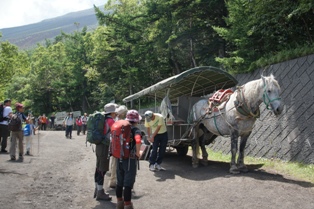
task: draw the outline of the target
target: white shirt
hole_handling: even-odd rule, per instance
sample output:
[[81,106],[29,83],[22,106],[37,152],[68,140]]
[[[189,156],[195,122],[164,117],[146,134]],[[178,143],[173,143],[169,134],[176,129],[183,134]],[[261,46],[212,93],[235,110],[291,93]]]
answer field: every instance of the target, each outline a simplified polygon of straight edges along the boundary
[[[9,114],[12,113],[12,108],[9,106],[5,106],[7,107],[4,107],[3,113],[3,117],[7,117],[8,119]],[[3,120],[5,121],[0,122],[0,124],[7,125],[8,125],[8,121],[7,120]]]

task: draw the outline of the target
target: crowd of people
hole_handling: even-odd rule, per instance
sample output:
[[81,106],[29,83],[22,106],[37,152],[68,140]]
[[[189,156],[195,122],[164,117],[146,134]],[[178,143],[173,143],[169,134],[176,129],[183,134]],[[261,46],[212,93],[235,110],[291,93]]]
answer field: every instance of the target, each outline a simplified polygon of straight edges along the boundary
[[[137,161],[140,157],[140,151],[142,140],[142,132],[137,126],[141,122],[142,118],[137,110],[128,110],[126,106],[113,103],[109,103],[104,106],[105,123],[103,135],[110,134],[110,131],[106,130],[112,126],[117,120],[127,120],[131,126],[131,135],[135,144],[134,149],[134,154],[127,159],[120,160],[110,155],[110,149],[108,144],[104,143],[97,144],[95,149],[96,159],[96,166],[94,174],[95,185],[94,194],[94,198],[99,201],[109,201],[113,198],[104,190],[104,180],[106,173],[110,170],[109,188],[115,188],[117,201],[116,209],[130,209],[134,208],[131,200],[133,185],[134,185],[137,171]],[[47,127],[53,128],[55,117],[53,113],[49,118],[44,114],[36,118],[29,112],[26,118],[24,114],[24,105],[20,103],[15,104],[14,112],[11,107],[11,99],[6,99],[3,103],[3,120],[0,121],[0,129],[1,153],[8,153],[7,148],[7,141],[10,136],[10,145],[9,152],[11,161],[18,161],[23,162],[24,149],[23,144],[24,137],[25,139],[26,150],[25,155],[31,155],[31,147],[33,135],[35,135],[37,130],[47,130]],[[145,117],[144,125],[146,129],[148,140],[153,145],[149,159],[149,171],[155,171],[164,170],[161,166],[164,156],[168,140],[167,130],[164,118],[161,114],[150,111],[146,111],[144,115]],[[82,132],[84,136],[87,131],[88,116],[85,112],[83,116],[74,117],[72,112],[69,112],[63,123],[65,130],[65,137],[71,139],[72,137],[72,130],[75,123],[78,136]],[[10,130],[11,119],[17,116],[21,122],[20,127],[16,130]],[[24,128],[21,124],[27,124]],[[18,153],[18,160],[16,157],[16,153]],[[16,148],[18,144],[18,152]]]

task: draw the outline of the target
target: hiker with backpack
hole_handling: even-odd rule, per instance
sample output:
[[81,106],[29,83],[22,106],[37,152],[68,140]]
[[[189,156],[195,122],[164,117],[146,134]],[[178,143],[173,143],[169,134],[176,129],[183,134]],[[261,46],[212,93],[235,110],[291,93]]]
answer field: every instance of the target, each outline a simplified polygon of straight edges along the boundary
[[[111,188],[116,188],[116,172],[117,158],[116,158],[113,156],[111,156],[110,159],[110,169],[111,173],[110,177],[109,186]],[[127,107],[125,105],[121,105],[116,109],[117,113],[117,119],[115,120],[124,120],[128,111]]]
[[111,150],[112,154],[117,160],[117,179],[116,192],[117,202],[116,209],[133,209],[133,205],[131,201],[132,191],[136,176],[138,159],[140,158],[141,137],[142,139],[141,130],[137,126],[141,119],[141,117],[136,110],[129,110],[126,115],[126,120],[119,120],[112,125],[111,132],[112,141],[111,142]]
[[[102,136],[101,135],[102,141],[99,143],[95,143],[96,145],[96,162],[95,179],[95,183],[94,198],[96,198],[96,200],[102,200],[109,201],[112,199],[109,195],[109,194],[105,192],[103,187],[104,181],[104,177],[106,173],[109,169],[109,156],[110,134],[110,127],[115,123],[114,119],[115,119],[117,115],[116,111],[117,105],[113,103],[109,103],[104,106],[104,116],[105,114]],[[89,128],[89,123],[86,125],[88,126],[87,139],[89,139],[89,137],[92,133],[90,132],[92,132]],[[92,121],[93,117],[91,116],[92,117],[88,120]],[[98,116],[101,116],[101,113],[99,113]]]
[[20,103],[17,103],[15,104],[16,108],[16,113],[13,114],[10,119],[8,125],[9,129],[11,132],[11,136],[10,155],[10,159],[11,161],[15,161],[16,159],[16,147],[17,141],[18,139],[19,153],[19,157],[18,161],[21,162],[23,162],[23,141],[24,135],[22,125],[23,122],[27,122],[28,124],[28,121],[23,113],[24,111],[24,105]]
[[10,132],[8,128],[8,121],[10,117],[11,113],[12,114],[11,101],[10,99],[6,99],[0,108],[1,108],[0,115],[0,133],[1,149],[1,153],[7,153],[8,151],[6,150],[7,144],[7,139],[10,135]]
[[26,149],[26,153],[24,154],[29,156],[33,154],[31,154],[32,148],[32,144],[34,132],[35,129],[37,129],[34,124],[33,120],[34,118],[31,113],[29,113],[27,119],[28,122],[27,123],[23,130],[25,141]]

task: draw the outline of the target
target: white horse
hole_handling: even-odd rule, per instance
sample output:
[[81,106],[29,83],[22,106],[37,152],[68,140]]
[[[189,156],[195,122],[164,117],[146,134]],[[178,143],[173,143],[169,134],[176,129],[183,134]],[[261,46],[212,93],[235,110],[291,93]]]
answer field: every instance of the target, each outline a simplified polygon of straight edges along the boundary
[[[244,151],[248,137],[250,136],[253,126],[256,120],[260,115],[259,106],[263,101],[268,109],[272,110],[275,115],[279,115],[282,111],[282,108],[280,96],[280,87],[273,75],[267,77],[261,76],[261,79],[251,81],[237,88],[226,103],[221,105],[214,111],[210,111],[207,100],[202,100],[195,104],[192,110],[194,125],[193,134],[194,132],[195,142],[192,146],[193,153],[192,158],[192,163],[193,167],[197,167],[199,162],[198,155],[200,145],[202,149],[203,159],[202,163],[207,164],[207,157],[208,157],[205,145],[210,143],[218,136],[231,136],[231,166],[229,172],[235,174],[240,172],[247,172],[248,170],[244,162]],[[239,155],[236,164],[236,156],[238,149],[238,137],[241,136]],[[204,135],[200,138],[201,129]]]

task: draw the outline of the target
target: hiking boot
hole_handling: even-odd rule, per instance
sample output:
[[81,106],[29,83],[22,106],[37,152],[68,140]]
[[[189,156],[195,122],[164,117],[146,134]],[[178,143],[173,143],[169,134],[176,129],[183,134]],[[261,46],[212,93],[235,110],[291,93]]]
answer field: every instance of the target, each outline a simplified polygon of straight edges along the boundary
[[1,152],[4,153],[8,153],[8,151],[4,149],[2,149]]
[[132,202],[130,205],[126,205],[125,204],[124,209],[134,209]]
[[25,155],[30,155],[30,152],[28,151],[26,151]]
[[15,156],[11,156],[10,161],[15,161],[16,159],[16,157]]
[[155,169],[158,171],[165,170],[165,168],[161,167],[159,163],[158,165],[156,162],[155,167]]
[[110,197],[108,193],[107,195],[104,191],[104,189],[100,190],[97,191],[96,200],[102,200],[109,201],[113,198],[111,197]]
[[158,171],[162,170],[161,166],[159,164],[155,164],[155,169]]
[[97,188],[95,188],[94,193],[93,199],[94,198],[96,198],[97,194]]
[[155,167],[152,163],[149,167],[149,170],[152,171],[156,171]]
[[124,209],[124,202],[122,199],[121,201],[117,201],[116,208],[117,209]]

